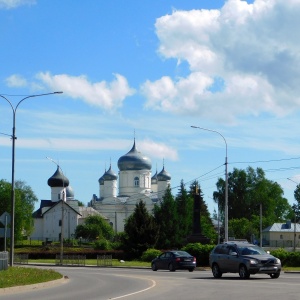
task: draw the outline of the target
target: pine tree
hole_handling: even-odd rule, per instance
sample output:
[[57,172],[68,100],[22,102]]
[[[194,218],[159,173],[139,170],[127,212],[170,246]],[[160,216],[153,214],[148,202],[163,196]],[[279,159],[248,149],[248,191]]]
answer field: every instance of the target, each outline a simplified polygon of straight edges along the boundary
[[192,232],[193,209],[193,198],[188,193],[185,187],[183,180],[182,180],[180,184],[180,188],[178,193],[176,197],[176,205],[178,217],[178,228],[179,236],[182,241],[182,244],[184,244],[187,236]]
[[158,240],[155,248],[164,249],[173,249],[177,248],[181,246],[181,241],[179,233],[179,229],[178,218],[176,203],[172,194],[169,186],[166,190],[162,200],[160,203],[155,205],[154,212],[154,217],[159,229],[158,232]]
[[135,209],[133,213],[125,222],[124,230],[124,234],[122,238],[123,249],[127,255],[127,259],[140,258],[143,252],[150,248],[154,247],[157,237],[157,227],[155,223],[154,217],[147,211],[145,203],[141,199],[136,205]]

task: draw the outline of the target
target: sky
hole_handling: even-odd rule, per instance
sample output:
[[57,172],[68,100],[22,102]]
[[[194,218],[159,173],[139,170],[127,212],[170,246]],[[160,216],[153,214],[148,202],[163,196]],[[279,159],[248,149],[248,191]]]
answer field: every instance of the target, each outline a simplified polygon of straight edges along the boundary
[[[137,149],[152,160],[152,174],[165,168],[170,174],[173,194],[177,194],[181,180],[188,186],[197,179],[210,212],[218,208],[212,199],[218,178],[225,178],[225,157],[228,157],[228,170],[261,167],[265,172],[266,178],[280,184],[290,204],[294,203],[294,191],[300,180],[300,85],[298,80],[300,73],[300,0],[254,0],[250,1],[232,0],[225,1],[217,0],[126,0],[98,1],[50,0],[0,0],[0,93],[11,102],[0,97],[0,178],[10,182],[12,173],[12,145],[13,109],[18,105],[15,115],[16,140],[15,149],[15,179],[23,181],[31,187],[39,200],[52,198],[47,181],[56,170],[58,164],[69,180],[77,199],[87,204],[95,193],[99,197],[99,179],[110,166],[118,174],[117,160],[130,150],[135,137]],[[19,103],[25,96],[52,93],[56,91],[64,93],[29,98]],[[192,126],[210,129],[203,130]]]

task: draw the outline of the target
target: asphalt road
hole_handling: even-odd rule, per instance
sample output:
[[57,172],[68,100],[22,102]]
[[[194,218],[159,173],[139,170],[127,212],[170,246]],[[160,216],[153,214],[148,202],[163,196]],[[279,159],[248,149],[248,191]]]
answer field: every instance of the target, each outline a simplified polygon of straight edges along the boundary
[[160,271],[154,272],[150,269],[107,268],[87,267],[46,267],[55,269],[68,278],[44,286],[38,285],[31,287],[15,288],[0,291],[0,300],[13,300],[20,299],[33,300],[38,299],[53,300],[70,300],[90,300],[94,299],[103,300],[114,300],[118,299],[131,300],[155,300],[181,300],[208,299],[232,300],[241,299],[245,300],[252,299],[266,300],[273,299],[298,300],[300,292],[300,274],[282,273],[278,279],[272,279],[267,275],[253,275],[247,280],[241,280],[237,274],[224,274],[221,279],[214,279],[210,271],[195,271],[191,273],[187,271],[178,271],[174,272],[164,271]]

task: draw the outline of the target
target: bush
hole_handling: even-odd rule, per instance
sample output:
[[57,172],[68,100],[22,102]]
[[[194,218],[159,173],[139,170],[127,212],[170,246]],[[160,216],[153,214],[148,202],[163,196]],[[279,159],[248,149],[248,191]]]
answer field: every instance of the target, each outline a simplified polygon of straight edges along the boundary
[[203,245],[200,243],[190,243],[188,244],[181,249],[185,251],[186,251],[195,257],[196,257],[197,262],[197,266],[208,266],[209,264],[209,255],[212,250],[213,250],[214,246],[215,245],[208,245],[210,244],[204,245]]
[[162,253],[162,251],[155,249],[148,249],[144,252],[143,253],[141,257],[141,261],[148,262],[150,262],[155,258]]
[[97,250],[109,250],[111,249],[111,245],[109,241],[105,239],[99,239],[101,240],[97,240],[95,243],[94,249]]
[[271,253],[272,255],[280,259],[281,261],[282,266],[293,267],[299,267],[300,265],[300,252],[289,252],[281,248],[271,251]]

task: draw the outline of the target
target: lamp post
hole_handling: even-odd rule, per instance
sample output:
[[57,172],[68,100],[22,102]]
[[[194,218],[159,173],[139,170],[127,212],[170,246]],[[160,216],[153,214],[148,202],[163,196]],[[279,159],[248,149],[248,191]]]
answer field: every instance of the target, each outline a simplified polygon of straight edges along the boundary
[[193,128],[213,132],[219,134],[223,139],[225,143],[226,148],[225,163],[225,199],[224,218],[225,236],[225,242],[229,241],[228,240],[228,173],[227,150],[227,144],[226,140],[223,135],[219,132],[215,130],[204,128],[196,126],[190,126]]
[[[65,188],[64,184],[64,180],[63,182],[63,186],[62,199],[62,209],[61,224],[61,228],[60,245],[60,264],[63,265],[63,243],[64,233],[63,235],[64,227],[64,204],[66,196]],[[49,157],[45,157],[52,162],[56,165],[57,165],[58,169],[60,169],[63,175],[63,170],[61,168],[58,163]]]
[[14,177],[15,173],[15,146],[16,134],[15,136],[16,127],[15,129],[16,115],[17,109],[21,103],[25,100],[29,98],[39,97],[49,95],[56,94],[60,94],[63,92],[51,92],[53,93],[49,93],[32,95],[27,96],[22,99],[14,106],[13,105],[11,101],[3,95],[0,95],[0,97],[7,101],[11,107],[13,114],[13,125],[11,139],[12,137],[12,172],[11,187],[12,185],[11,194],[11,215],[10,246],[10,265],[13,266],[14,254],[14,225],[15,203],[15,181]]
[[[297,217],[296,214],[297,216],[296,211],[296,203],[294,206],[294,247],[293,249],[295,253],[296,249],[296,221]],[[286,178],[289,180],[297,184],[296,189],[298,186],[300,184],[290,178]]]

